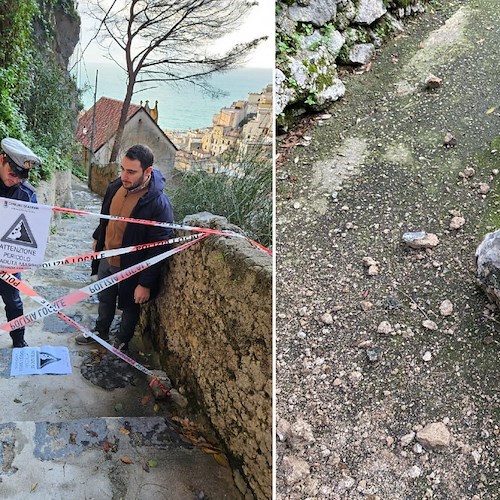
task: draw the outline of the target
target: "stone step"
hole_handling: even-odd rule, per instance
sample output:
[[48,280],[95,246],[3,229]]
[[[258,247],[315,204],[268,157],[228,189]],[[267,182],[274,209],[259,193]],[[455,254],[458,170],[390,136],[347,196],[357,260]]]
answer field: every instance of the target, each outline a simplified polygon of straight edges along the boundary
[[236,499],[240,497],[233,484],[230,470],[220,465],[213,456],[190,444],[178,434],[173,424],[163,417],[106,417],[56,421],[13,421],[0,424],[0,498],[5,499],[49,499],[53,500],[73,498],[84,499],[127,499],[155,500],[163,498],[171,500],[202,499]]

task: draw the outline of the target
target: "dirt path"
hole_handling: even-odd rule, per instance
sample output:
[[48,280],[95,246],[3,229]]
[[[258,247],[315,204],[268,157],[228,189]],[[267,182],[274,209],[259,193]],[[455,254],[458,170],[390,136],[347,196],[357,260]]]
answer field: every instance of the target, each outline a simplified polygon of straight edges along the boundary
[[[500,166],[499,130],[500,114],[500,80],[498,66],[500,7],[499,0],[449,1],[445,7],[410,24],[405,34],[382,49],[370,72],[347,79],[347,96],[330,110],[332,118],[310,130],[311,144],[297,149],[277,174],[277,494],[278,499],[329,498],[415,499],[426,498],[453,499],[497,498],[499,487],[499,318],[475,283],[474,252],[485,233],[499,226],[499,190],[495,176]],[[439,244],[432,250],[412,250],[403,243],[404,232],[425,231],[438,235]],[[443,79],[441,88],[426,91],[422,84],[430,72]],[[425,426],[435,423],[439,434],[425,442]],[[463,217],[466,223],[459,229],[449,228],[452,217]],[[450,315],[443,315],[439,308],[446,299],[454,306]],[[443,147],[448,131],[457,139],[455,147]],[[366,256],[376,261],[369,276]],[[487,194],[480,194],[481,182],[492,188]]]

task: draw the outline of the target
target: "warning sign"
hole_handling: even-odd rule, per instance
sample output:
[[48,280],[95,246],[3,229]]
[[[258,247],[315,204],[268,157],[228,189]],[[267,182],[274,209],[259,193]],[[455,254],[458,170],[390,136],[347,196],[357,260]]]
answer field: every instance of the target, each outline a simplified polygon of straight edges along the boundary
[[67,347],[57,346],[43,346],[41,347],[33,347],[17,348],[12,350],[11,376],[38,374],[68,374],[72,373],[69,351]]
[[0,220],[0,270],[18,269],[43,263],[46,246],[49,234],[52,211],[52,206],[40,205],[22,201],[3,198],[0,202],[1,215]]
[[18,243],[16,244],[37,248],[37,245],[29,226],[25,216],[22,214],[16,221],[13,225],[6,233],[0,240],[7,243]]

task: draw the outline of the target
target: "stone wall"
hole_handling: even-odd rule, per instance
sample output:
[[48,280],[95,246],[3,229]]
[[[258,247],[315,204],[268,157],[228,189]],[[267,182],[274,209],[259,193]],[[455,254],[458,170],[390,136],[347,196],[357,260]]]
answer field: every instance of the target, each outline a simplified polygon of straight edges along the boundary
[[[72,178],[72,174],[70,170],[53,172],[50,180],[42,181],[36,186],[35,190],[37,197],[38,203],[46,205],[66,207],[72,207],[72,194],[71,190]],[[60,213],[54,212],[54,217],[60,216]]]
[[277,4],[276,83],[276,99],[275,109],[278,116],[278,123],[283,125],[289,117],[308,111],[320,111],[344,95],[345,87],[337,72],[337,65],[363,66],[369,63],[375,55],[376,49],[388,38],[404,30],[402,19],[425,11],[423,4],[428,0],[307,0],[285,1],[279,0]]
[[96,164],[92,163],[91,168],[90,182],[89,186],[92,191],[102,196],[105,194],[107,187],[112,180],[116,179],[119,175],[119,168],[117,163],[113,163],[103,166]]
[[160,353],[163,368],[178,387],[182,385],[186,390],[186,394],[199,404],[226,446],[235,475],[235,481],[246,498],[271,499],[272,493],[272,258],[243,239],[212,236],[169,259],[169,266],[164,271],[161,295],[150,306],[141,319],[152,339],[154,349]]

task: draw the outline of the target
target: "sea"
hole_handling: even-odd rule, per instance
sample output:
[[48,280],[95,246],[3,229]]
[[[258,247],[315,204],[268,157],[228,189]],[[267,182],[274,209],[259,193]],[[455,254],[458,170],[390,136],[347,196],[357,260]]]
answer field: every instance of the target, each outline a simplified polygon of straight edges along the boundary
[[[223,91],[224,95],[214,98],[208,95],[192,84],[185,84],[173,86],[163,83],[149,83],[144,91],[138,87],[131,101],[136,104],[149,100],[149,106],[154,107],[156,99],[158,103],[158,124],[164,130],[187,130],[208,127],[212,126],[212,117],[223,107],[229,107],[234,101],[245,100],[250,92],[259,92],[273,81],[271,68],[261,68],[241,67],[219,74],[214,74],[210,81],[211,85]],[[73,69],[73,73],[82,92],[82,99],[85,111],[93,106],[97,70],[97,100],[103,96],[123,100],[125,96],[126,86],[126,73],[113,63],[107,61],[97,63],[93,62],[82,64]]]

